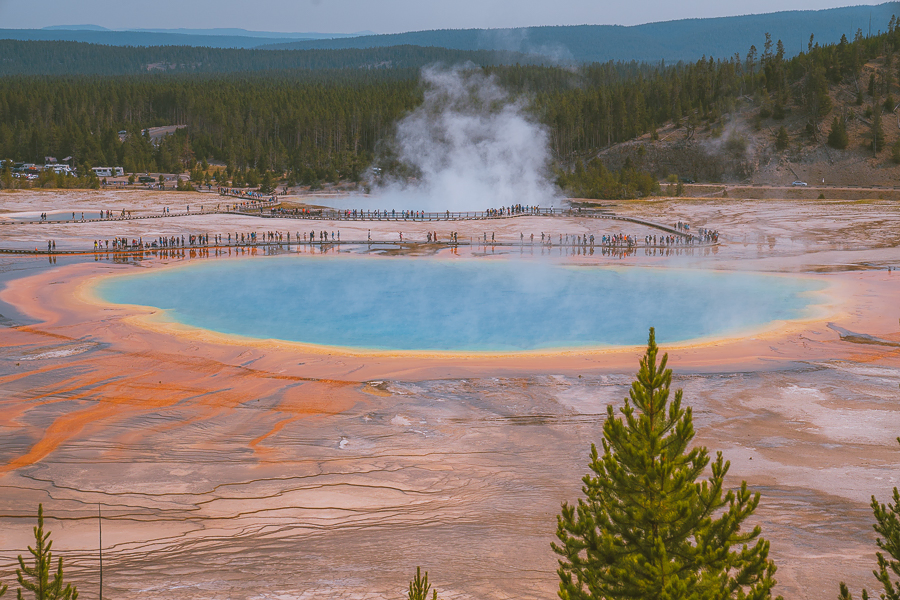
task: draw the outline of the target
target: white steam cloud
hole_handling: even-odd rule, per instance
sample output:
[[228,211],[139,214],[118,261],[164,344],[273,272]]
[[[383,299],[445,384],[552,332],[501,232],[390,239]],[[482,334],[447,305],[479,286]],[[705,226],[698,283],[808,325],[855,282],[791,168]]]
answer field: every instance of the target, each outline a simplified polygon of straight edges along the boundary
[[391,183],[375,191],[392,207],[441,211],[481,210],[518,204],[547,207],[557,198],[557,191],[548,178],[549,168],[548,134],[545,128],[526,112],[523,100],[515,100],[490,77],[475,69],[459,67],[451,69],[425,69],[422,76],[426,87],[423,104],[398,123],[396,152],[399,159],[419,172],[421,178],[411,183]]

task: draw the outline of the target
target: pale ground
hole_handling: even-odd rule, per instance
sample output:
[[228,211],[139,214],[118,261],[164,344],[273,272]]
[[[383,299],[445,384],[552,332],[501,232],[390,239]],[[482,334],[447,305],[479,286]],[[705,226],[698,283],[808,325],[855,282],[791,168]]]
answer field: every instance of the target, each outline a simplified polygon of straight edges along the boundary
[[[598,359],[530,360],[525,368],[479,368],[478,362],[406,371],[394,366],[374,383],[378,361],[354,374],[353,360],[330,356],[289,364],[290,351],[214,347],[201,341],[141,332],[113,313],[79,322],[70,315],[52,324],[0,329],[0,473],[0,581],[11,583],[14,557],[25,550],[38,501],[44,503],[58,554],[66,557],[82,599],[97,598],[96,509],[104,506],[104,595],[121,598],[401,598],[417,564],[424,567],[443,598],[555,598],[555,558],[550,548],[560,503],[577,499],[591,441],[599,442],[607,404],[621,403],[637,366],[638,352],[626,363]],[[744,479],[763,496],[756,516],[778,565],[778,592],[789,599],[835,597],[839,580],[873,588],[874,538],[869,500],[873,493],[884,502],[900,477],[900,347],[842,343],[832,331],[820,328],[808,354],[781,343],[752,365],[678,367],[691,353],[674,351],[671,364],[694,412],[698,441],[732,462],[730,483]],[[611,208],[619,214],[720,229],[724,244],[714,249],[621,258],[577,255],[566,259],[601,264],[678,266],[804,273],[855,272],[896,290],[886,267],[900,267],[900,206],[893,202],[753,201],[718,199],[621,203]],[[89,248],[93,239],[239,231],[341,229],[342,238],[396,240],[398,224],[318,223],[221,215],[207,215],[124,222],[58,225],[0,225],[0,247],[44,246],[51,234],[61,248]],[[0,208],[6,211],[129,209],[154,215],[164,205],[210,202],[208,196],[139,192],[0,193]],[[492,231],[505,242],[530,234],[645,233],[629,223],[527,217],[493,222],[402,224],[403,237],[423,240],[427,229],[473,238]],[[49,276],[64,291],[68,259],[0,257],[0,282],[26,275]],[[860,331],[898,342],[900,304],[871,292],[836,324],[853,329],[855,315],[881,307],[882,330]],[[542,252],[541,248],[496,247],[493,254]],[[102,260],[96,269],[129,271],[137,267]],[[0,305],[9,326],[23,319]]]

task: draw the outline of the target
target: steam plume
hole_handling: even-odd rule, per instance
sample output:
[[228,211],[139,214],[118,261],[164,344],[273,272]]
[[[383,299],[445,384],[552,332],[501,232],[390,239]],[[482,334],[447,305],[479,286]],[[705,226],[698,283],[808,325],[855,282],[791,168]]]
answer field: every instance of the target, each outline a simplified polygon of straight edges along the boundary
[[547,177],[549,160],[548,135],[544,127],[525,112],[523,100],[514,100],[491,78],[474,69],[457,67],[452,69],[425,68],[422,76],[426,86],[423,104],[398,123],[396,140],[399,159],[419,172],[421,177],[411,185],[395,183],[376,191],[393,206],[441,211],[482,210],[486,208],[518,204],[547,207],[556,199],[556,191]]

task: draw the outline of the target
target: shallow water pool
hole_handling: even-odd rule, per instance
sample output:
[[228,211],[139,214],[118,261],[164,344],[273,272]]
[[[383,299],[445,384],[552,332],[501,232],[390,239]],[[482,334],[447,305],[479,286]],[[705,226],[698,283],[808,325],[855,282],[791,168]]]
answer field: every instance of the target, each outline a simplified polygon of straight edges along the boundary
[[661,343],[744,332],[774,321],[806,317],[825,285],[820,280],[747,273],[638,268],[573,267],[545,261],[514,259],[431,259],[396,257],[359,257],[287,256],[216,260],[106,279],[98,287],[99,296],[109,302],[159,307],[178,322],[223,333],[332,346],[388,350],[511,351],[645,344],[648,328],[654,326]]
[[[51,211],[43,211],[46,216],[45,222],[68,221],[74,221],[102,219],[102,212],[98,210],[74,211],[55,210]],[[19,212],[0,215],[0,218],[8,220],[16,221],[37,222],[41,221],[41,211],[28,211],[26,212]]]

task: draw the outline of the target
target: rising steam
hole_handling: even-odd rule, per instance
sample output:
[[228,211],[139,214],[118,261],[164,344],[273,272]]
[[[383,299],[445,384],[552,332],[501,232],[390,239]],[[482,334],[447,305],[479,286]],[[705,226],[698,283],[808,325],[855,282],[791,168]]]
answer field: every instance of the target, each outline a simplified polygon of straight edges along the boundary
[[449,70],[431,68],[423,70],[422,78],[426,87],[423,104],[402,120],[397,127],[395,152],[400,160],[419,174],[414,182],[395,182],[383,186],[375,192],[393,206],[414,209],[462,211],[519,204],[547,207],[556,199],[557,193],[548,178],[549,153],[547,130],[527,113],[522,100],[514,100],[494,80],[476,69],[458,67]]

